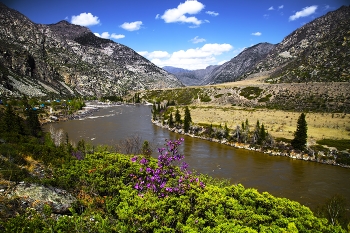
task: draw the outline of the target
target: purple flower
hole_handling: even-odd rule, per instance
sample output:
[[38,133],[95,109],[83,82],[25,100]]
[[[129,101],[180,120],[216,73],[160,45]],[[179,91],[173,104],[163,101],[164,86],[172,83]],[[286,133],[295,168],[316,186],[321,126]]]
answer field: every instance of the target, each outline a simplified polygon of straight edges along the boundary
[[148,163],[148,160],[144,158],[143,157],[140,161],[140,164],[144,165]]
[[137,156],[135,156],[131,158],[132,163],[133,162],[136,162],[137,160]]

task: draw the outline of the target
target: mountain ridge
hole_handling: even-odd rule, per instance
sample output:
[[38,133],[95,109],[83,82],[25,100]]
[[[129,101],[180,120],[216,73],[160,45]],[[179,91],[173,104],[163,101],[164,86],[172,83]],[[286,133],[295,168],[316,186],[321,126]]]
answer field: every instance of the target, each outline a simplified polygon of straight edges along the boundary
[[1,4],[0,9],[0,92],[2,96],[17,96],[26,95],[31,96],[64,95],[100,96],[113,95],[122,95],[130,91],[175,87],[184,86],[175,76],[158,67],[128,47],[110,40],[96,37],[88,28],[72,24],[66,21],[61,21],[55,24],[36,24],[24,15]]
[[[350,81],[350,71],[349,67],[350,61],[350,6],[343,6],[336,10],[319,17],[297,29],[288,35],[279,43],[275,45],[267,43],[260,43],[247,48],[238,55],[227,62],[215,68],[211,73],[201,77],[196,78],[203,81],[198,84],[200,85],[215,84],[243,80],[250,77],[267,76],[266,81],[270,83],[295,82],[346,82]],[[260,52],[254,51],[259,45],[263,50]],[[177,77],[181,80],[178,74],[174,73]]]

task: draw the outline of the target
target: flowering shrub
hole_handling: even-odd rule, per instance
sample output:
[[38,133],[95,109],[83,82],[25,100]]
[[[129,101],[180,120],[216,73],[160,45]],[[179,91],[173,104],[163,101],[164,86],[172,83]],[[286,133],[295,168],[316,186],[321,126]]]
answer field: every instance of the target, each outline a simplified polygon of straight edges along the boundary
[[78,150],[79,151],[74,151],[72,152],[72,156],[79,160],[80,160],[84,159],[84,155],[83,152],[82,152]]
[[146,158],[135,156],[131,158],[131,162],[138,162],[141,166],[139,175],[131,174],[132,177],[136,180],[134,188],[139,191],[140,195],[148,190],[158,194],[159,197],[164,197],[170,194],[184,194],[186,190],[191,189],[191,184],[195,183],[204,189],[205,185],[201,182],[200,182],[198,177],[192,175],[188,168],[188,164],[183,161],[184,155],[179,154],[178,148],[184,140],[183,138],[173,141],[167,140],[164,148],[158,148],[159,155],[158,158],[158,167],[154,168],[148,166],[149,161]]

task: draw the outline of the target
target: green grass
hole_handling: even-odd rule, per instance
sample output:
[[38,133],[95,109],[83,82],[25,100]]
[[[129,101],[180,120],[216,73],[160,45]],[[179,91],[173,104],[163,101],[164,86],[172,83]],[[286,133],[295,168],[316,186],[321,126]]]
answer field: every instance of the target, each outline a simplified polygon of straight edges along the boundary
[[349,150],[350,148],[350,140],[342,140],[326,139],[322,139],[317,141],[318,144],[325,145],[330,147],[334,147],[341,151],[345,150]]

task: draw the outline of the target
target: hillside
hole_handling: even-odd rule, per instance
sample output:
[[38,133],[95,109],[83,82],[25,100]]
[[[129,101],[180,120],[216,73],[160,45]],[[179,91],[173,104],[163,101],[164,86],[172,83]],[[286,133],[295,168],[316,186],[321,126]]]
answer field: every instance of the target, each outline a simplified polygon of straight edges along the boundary
[[350,82],[350,14],[350,6],[344,6],[336,10],[328,13],[304,25],[287,36],[269,53],[267,57],[258,63],[253,69],[242,76],[241,79],[246,79],[250,74],[258,75],[263,72],[264,74],[269,73],[269,77],[265,80],[270,83],[297,82]]
[[167,70],[171,73],[175,74],[179,79],[183,78],[185,80],[184,84],[190,86],[190,82],[186,82],[186,78],[191,80],[195,78],[199,85],[217,84],[248,79],[254,77],[264,76],[267,83],[334,82],[350,82],[350,6],[344,6],[336,10],[328,13],[304,25],[285,37],[282,42],[274,45],[267,43],[262,43],[249,47],[228,62],[214,68],[210,73],[194,76],[195,71],[190,71]]
[[181,83],[177,78],[158,67],[131,49],[119,43],[97,37],[87,28],[71,24],[66,21],[61,21],[55,24],[46,25],[36,24],[20,13],[7,7],[0,2],[0,95],[19,96],[23,94],[30,96],[63,95],[101,96],[112,95],[122,95],[131,90],[142,90],[158,88],[181,87]]
[[267,43],[262,43],[255,45],[246,49],[238,55],[229,61],[220,66],[215,68],[208,76],[203,78],[202,85],[210,84],[214,84],[228,82],[236,81],[241,76],[252,70],[252,68],[256,66],[258,62],[261,62],[275,47],[275,45]]

